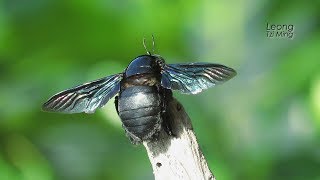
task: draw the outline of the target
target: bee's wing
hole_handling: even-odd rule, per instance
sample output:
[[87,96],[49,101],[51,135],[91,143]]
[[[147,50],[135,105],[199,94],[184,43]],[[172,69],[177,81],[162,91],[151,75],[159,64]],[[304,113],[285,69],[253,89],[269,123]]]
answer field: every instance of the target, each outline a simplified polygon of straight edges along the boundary
[[178,90],[186,94],[196,94],[217,84],[222,83],[230,79],[236,75],[236,71],[233,69],[220,64],[200,63],[188,63],[184,64],[167,64],[163,66],[162,73],[161,83],[163,87],[173,90]]
[[101,107],[107,103],[109,99],[119,92],[120,88],[120,82],[122,78],[122,73],[109,76],[90,82],[68,89],[57,94],[51,97],[47,102],[43,104],[42,109],[45,111],[57,112],[66,113],[81,113],[79,112],[91,113],[95,112],[96,109]]

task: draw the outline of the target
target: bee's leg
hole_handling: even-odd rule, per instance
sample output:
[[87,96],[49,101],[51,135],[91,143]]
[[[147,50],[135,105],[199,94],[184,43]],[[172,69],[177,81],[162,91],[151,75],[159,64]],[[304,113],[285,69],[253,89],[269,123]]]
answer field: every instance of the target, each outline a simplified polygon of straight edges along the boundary
[[164,89],[164,93],[163,91],[164,96],[164,100],[162,104],[162,106],[163,112],[162,110],[163,117],[163,122],[162,122],[164,130],[166,131],[168,135],[170,135],[175,136],[174,132],[173,134],[172,123],[173,123],[171,118],[168,112],[168,105],[170,101],[171,99],[172,101],[172,92],[169,90]]
[[115,96],[115,100],[114,104],[115,102],[115,107],[118,114],[119,116],[118,105],[118,96]]
[[166,133],[171,136],[171,135],[174,136],[176,135],[173,134],[172,127],[170,118],[167,114],[166,112],[165,115],[163,117],[163,127]]

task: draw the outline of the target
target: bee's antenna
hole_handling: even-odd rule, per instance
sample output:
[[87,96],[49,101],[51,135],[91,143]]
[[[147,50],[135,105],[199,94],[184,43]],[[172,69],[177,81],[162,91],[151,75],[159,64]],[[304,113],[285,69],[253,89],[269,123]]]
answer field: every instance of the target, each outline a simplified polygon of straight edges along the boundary
[[152,49],[154,55],[155,53],[155,39],[153,33],[152,35],[152,44],[153,48]]
[[143,45],[148,55],[151,55],[150,50],[149,52],[146,46],[146,44],[145,37],[143,37]]

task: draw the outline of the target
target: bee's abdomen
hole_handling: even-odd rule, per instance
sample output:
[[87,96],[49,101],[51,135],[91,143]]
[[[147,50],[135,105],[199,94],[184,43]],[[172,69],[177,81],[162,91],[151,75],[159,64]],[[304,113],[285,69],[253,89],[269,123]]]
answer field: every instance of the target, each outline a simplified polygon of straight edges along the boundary
[[118,101],[118,107],[119,115],[127,131],[128,131],[139,138],[143,140],[150,138],[154,133],[156,131],[160,128],[162,120],[161,117],[162,108],[161,103],[161,98],[156,87],[157,86],[133,86],[125,89],[121,92]]

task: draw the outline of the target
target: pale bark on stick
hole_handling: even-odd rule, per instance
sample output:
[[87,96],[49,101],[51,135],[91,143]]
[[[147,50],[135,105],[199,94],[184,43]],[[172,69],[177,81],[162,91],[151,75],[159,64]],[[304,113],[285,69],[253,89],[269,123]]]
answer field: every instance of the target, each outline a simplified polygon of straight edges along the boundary
[[152,165],[154,175],[156,180],[215,180],[214,176],[210,170],[206,161],[199,147],[195,134],[194,134],[191,122],[187,114],[181,104],[177,100],[173,99],[168,105],[169,106],[168,111],[170,119],[172,131],[173,135],[168,135],[168,133],[163,130],[160,133],[158,138],[151,141],[147,141],[143,142],[148,154],[150,161]]

